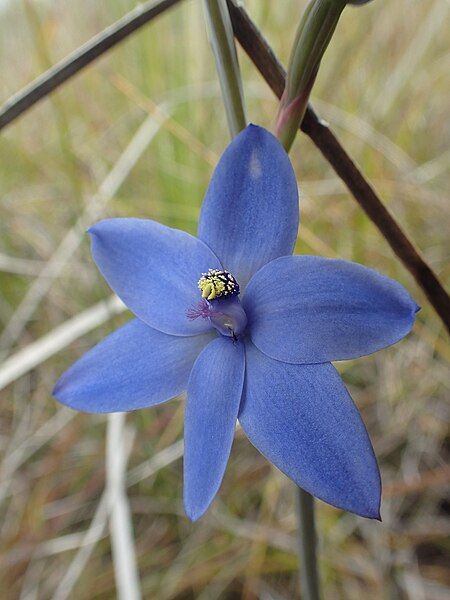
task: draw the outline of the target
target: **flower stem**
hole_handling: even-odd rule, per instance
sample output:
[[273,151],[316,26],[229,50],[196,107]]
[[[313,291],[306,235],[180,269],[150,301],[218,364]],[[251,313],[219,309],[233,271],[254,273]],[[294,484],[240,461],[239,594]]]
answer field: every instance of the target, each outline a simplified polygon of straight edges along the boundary
[[303,118],[307,107],[309,97],[319,68],[320,62],[331,39],[347,0],[311,0],[304,13],[299,25],[291,53],[287,74],[285,91],[281,100],[275,130],[276,134],[286,151],[290,149]]
[[209,39],[214,55],[230,132],[233,137],[246,127],[246,122],[242,86],[238,61],[234,40],[234,36],[226,0],[204,0],[204,9]]
[[301,600],[320,600],[320,590],[316,551],[317,541],[315,522],[315,513],[314,498],[307,492],[297,487],[297,507],[299,527],[298,535],[299,549]]

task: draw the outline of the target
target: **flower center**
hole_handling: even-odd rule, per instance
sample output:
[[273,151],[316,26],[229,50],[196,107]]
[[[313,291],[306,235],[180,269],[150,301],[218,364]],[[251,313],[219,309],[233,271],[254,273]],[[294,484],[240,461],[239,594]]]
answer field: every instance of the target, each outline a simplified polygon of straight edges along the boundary
[[239,298],[240,289],[238,283],[232,274],[227,271],[214,269],[210,269],[205,273],[203,273],[198,283],[198,287],[201,291],[202,299],[197,306],[189,309],[186,314],[189,319],[193,320],[199,318],[209,319],[211,323],[222,335],[236,339],[244,332],[247,324],[247,318],[245,312],[240,303]]
[[239,285],[231,273],[223,270],[210,269],[205,273],[203,273],[198,283],[198,287],[202,293],[202,298],[210,301],[221,297],[234,296],[239,294],[240,290]]

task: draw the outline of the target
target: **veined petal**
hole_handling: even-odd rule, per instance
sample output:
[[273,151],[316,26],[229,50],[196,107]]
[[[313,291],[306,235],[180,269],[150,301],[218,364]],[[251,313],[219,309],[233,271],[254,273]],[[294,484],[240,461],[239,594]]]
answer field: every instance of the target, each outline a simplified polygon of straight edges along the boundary
[[264,353],[278,360],[295,363],[315,363],[349,359],[372,353],[398,341],[409,333],[414,323],[416,313],[419,308],[409,294],[400,284],[373,270],[352,262],[308,256],[282,257],[263,267],[252,279],[242,302],[249,321],[249,328],[252,341]]
[[130,218],[126,219],[119,218],[101,221],[89,229],[92,239],[92,252],[95,262],[108,283],[135,315],[152,327],[166,333],[174,335],[195,335],[211,328],[209,321],[203,319],[189,320],[186,315],[186,311],[197,304],[200,298],[197,283],[202,273],[210,268],[221,268],[220,262],[208,247],[200,240],[182,231],[166,227],[154,221]]
[[266,263],[278,257],[292,254],[297,234],[299,218],[297,182],[289,158],[277,139],[263,128],[250,125],[234,139],[223,154],[215,170],[204,200],[199,221],[199,236],[216,254],[225,268],[234,275],[243,289],[253,274]]
[[219,489],[228,460],[232,444],[242,391],[245,366],[244,347],[241,342],[234,343],[228,338],[220,337],[209,344],[200,355],[194,365],[189,379],[186,406],[184,439],[185,443],[184,458],[184,501],[186,513],[191,520],[196,520],[204,514]]
[[138,319],[134,319],[107,337],[83,356],[62,375],[55,387],[53,393],[60,402],[76,410],[93,413],[99,413],[129,411],[158,404],[176,396],[186,389],[190,371],[198,355],[211,338],[211,334],[186,337],[168,335],[151,328]]
[[257,449],[299,486],[315,496],[335,506],[366,517],[379,518],[381,487],[379,472],[375,456],[366,430],[358,412],[339,375],[331,364],[297,365],[284,363],[268,358],[249,341],[246,345],[246,375],[239,419],[244,431]]

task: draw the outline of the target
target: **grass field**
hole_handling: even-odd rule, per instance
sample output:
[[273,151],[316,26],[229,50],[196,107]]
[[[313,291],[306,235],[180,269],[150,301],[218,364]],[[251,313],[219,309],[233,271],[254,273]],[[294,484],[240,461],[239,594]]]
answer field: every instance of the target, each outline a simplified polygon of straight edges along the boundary
[[[9,127],[0,138],[1,219],[0,224],[0,350],[4,359],[0,411],[0,597],[5,600],[41,600],[48,599],[107,600],[115,597],[114,568],[108,531],[108,504],[103,494],[108,476],[105,461],[106,417],[77,414],[56,404],[50,393],[57,378],[77,357],[129,317],[110,297],[111,292],[91,261],[85,227],[102,216],[144,216],[195,233],[199,206],[213,167],[228,141],[226,121],[199,1],[187,0],[134,35]],[[302,221],[296,252],[356,260],[399,280],[423,307],[412,335],[398,345],[368,358],[337,364],[367,425],[380,463],[384,487],[381,524],[347,514],[319,502],[320,562],[326,599],[383,599],[442,600],[450,594],[448,502],[443,494],[449,481],[447,424],[449,415],[450,349],[443,326],[414,282],[307,137],[300,134],[291,153],[301,192]],[[448,43],[450,2],[439,0],[378,0],[361,9],[347,8],[322,65],[312,99],[315,109],[328,121],[445,284],[450,284],[448,107],[450,58]],[[293,485],[263,459],[238,430],[220,495],[202,521],[192,525],[183,514],[181,450],[183,403],[178,399],[160,407],[127,415],[120,444],[127,459],[127,483],[143,597],[147,599],[292,599],[298,589]],[[12,0],[0,9],[0,102],[134,6],[134,0],[63,1]],[[285,65],[305,0],[249,0],[246,6]],[[245,56],[240,55],[249,119],[270,128],[276,115],[277,102]]]

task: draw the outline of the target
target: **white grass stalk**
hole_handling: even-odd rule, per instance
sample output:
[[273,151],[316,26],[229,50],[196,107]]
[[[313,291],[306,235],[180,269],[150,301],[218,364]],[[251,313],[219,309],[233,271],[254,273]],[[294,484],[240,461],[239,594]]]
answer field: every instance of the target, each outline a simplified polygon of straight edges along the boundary
[[0,505],[6,497],[12,492],[11,480],[15,472],[23,464],[36,452],[50,440],[71,421],[76,414],[65,407],[58,410],[52,418],[48,420],[30,436],[17,445],[11,444],[14,449],[5,456],[0,467]]
[[132,525],[132,517],[126,492],[126,472],[127,454],[124,441],[125,425],[125,413],[113,413],[108,416],[106,451],[107,488],[110,517],[109,523],[113,561],[118,600],[140,600],[141,596]]
[[[109,493],[105,490],[102,495],[88,530],[78,539],[78,549],[63,578],[53,596],[51,600],[67,600],[70,596],[75,585],[82,573],[97,543],[104,537],[109,513],[110,502],[108,497]],[[163,468],[179,459],[183,453],[183,442],[179,441],[164,449],[154,456],[137,467],[130,473],[134,474],[132,480],[127,481],[127,487],[155,474]],[[36,552],[38,557],[53,553],[56,549],[48,547],[51,541],[43,543],[41,551]],[[73,549],[73,537],[71,536],[68,544],[63,542],[57,550],[61,551]],[[131,448],[127,448],[127,457],[129,452]]]
[[40,260],[31,260],[0,253],[0,271],[21,275],[32,276],[38,276],[40,273],[45,263]]
[[51,600],[67,600],[71,594],[76,583],[83,571],[98,541],[103,537],[106,525],[108,512],[108,501],[107,494],[103,493],[93,518],[89,527],[84,536],[80,546],[75,556],[60,582]]
[[109,298],[94,305],[68,320],[26,347],[6,359],[0,367],[0,390],[43,362],[67,346],[74,341],[110,319],[114,315],[123,312],[126,308],[119,298],[113,295]]

